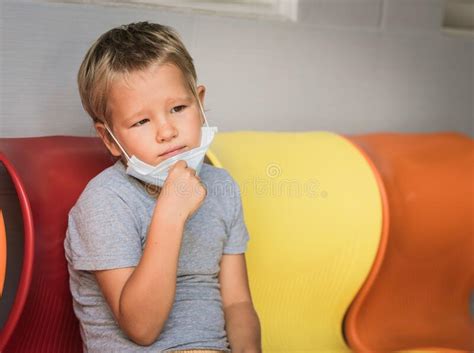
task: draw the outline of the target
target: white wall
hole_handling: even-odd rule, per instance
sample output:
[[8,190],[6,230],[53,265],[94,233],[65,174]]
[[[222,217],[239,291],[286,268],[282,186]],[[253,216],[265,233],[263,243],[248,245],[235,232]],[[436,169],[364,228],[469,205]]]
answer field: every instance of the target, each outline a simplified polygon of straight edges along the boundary
[[327,130],[343,133],[460,131],[474,136],[474,37],[445,35],[441,32],[442,0],[305,0],[299,5],[300,20],[297,24],[127,7],[109,7],[87,4],[66,5],[37,0],[3,0],[0,4],[0,73],[0,136],[77,135],[92,135],[93,131],[88,117],[81,107],[75,79],[78,68],[87,49],[100,34],[117,25],[145,20],[171,25],[179,31],[196,62],[199,82],[207,86],[206,106],[211,125],[217,125],[221,131],[240,130],[269,130],[276,131]]

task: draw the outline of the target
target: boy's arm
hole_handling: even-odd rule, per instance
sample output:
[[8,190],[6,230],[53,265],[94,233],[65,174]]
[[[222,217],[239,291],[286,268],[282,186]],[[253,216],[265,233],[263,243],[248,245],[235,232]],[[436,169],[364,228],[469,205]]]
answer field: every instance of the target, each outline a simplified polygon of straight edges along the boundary
[[[199,208],[206,196],[206,190],[196,175],[196,170],[187,167],[187,163],[183,160],[179,160],[171,167],[164,185],[156,202],[148,231],[146,244],[139,262],[135,268],[118,269],[95,272],[95,274],[105,298],[117,322],[126,335],[138,344],[143,345],[150,345],[158,338],[171,311],[175,299],[178,261],[186,219]],[[175,192],[178,184],[180,192]]]
[[245,258],[244,254],[237,254],[233,255],[227,254],[223,254],[221,261],[219,279],[225,318],[227,334],[231,348],[232,353],[249,352],[259,353],[262,351],[261,344],[261,332],[259,319],[252,302],[248,281]]
[[147,240],[143,254],[137,266],[133,268],[126,268],[98,271],[94,272],[103,294],[117,322],[126,335],[136,343],[142,345],[151,345],[159,335],[170,313],[175,297],[178,260],[185,220],[179,216],[173,217],[169,214],[160,210],[157,204],[151,221]]

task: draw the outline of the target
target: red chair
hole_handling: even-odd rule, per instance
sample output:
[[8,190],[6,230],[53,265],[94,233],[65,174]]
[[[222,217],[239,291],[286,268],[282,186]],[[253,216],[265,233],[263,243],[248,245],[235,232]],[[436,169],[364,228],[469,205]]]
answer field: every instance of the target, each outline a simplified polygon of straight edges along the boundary
[[[33,232],[31,218],[28,214],[28,199],[30,204],[34,221],[34,259],[32,247],[25,256],[25,268],[24,281],[17,293],[16,305],[12,311],[9,320],[0,335],[0,351],[6,343],[5,352],[70,353],[83,352],[78,323],[72,308],[72,300],[69,289],[67,267],[64,254],[63,242],[67,225],[67,214],[90,179],[114,161],[99,139],[83,137],[55,137],[15,138],[0,139],[0,147],[1,159],[16,182],[18,193],[24,207],[25,233],[29,240],[28,244],[33,245],[32,236]],[[31,259],[34,270],[30,278],[31,268]],[[28,278],[32,280],[28,290]]]
[[[4,201],[17,205],[19,202],[19,206],[22,218],[22,237],[21,242],[8,242],[9,243],[20,243],[22,248],[17,251],[10,250],[10,258],[7,257],[7,238],[6,228],[12,229],[9,224],[5,221],[3,215],[9,214],[9,210],[6,204],[0,203],[1,207],[5,207],[2,213],[2,221],[0,225],[1,229],[2,241],[4,247],[2,253],[6,257],[2,259],[2,295],[10,291],[5,290],[4,285],[11,284],[16,287],[16,294],[14,298],[2,298],[2,311],[7,311],[8,315],[0,332],[0,351],[3,351],[4,347],[14,331],[19,321],[29,292],[32,275],[34,243],[33,221],[32,212],[25,188],[17,171],[6,157],[0,151],[0,170],[4,170],[8,175],[1,179],[3,181],[7,178],[11,181],[12,187],[11,193],[17,198],[18,203],[12,202],[6,194],[6,185],[2,185],[1,191]],[[7,276],[7,258],[9,259],[8,266],[18,266],[18,269],[11,268],[16,272],[20,272],[17,279],[15,275]],[[17,232],[8,232],[10,236],[18,235]],[[8,184],[5,181],[1,184]]]

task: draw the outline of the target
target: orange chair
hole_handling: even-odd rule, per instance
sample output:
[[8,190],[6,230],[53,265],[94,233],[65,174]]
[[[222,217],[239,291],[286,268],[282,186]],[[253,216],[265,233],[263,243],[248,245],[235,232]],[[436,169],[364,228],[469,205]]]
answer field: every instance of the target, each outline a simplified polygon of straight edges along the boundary
[[6,245],[6,233],[3,215],[1,208],[0,210],[0,300],[2,297],[3,293],[4,281],[5,279],[6,265],[7,250]]
[[379,255],[369,276],[349,309],[345,321],[345,332],[349,345],[357,352],[391,352],[412,349],[441,350],[445,352],[474,351],[474,318],[470,314],[469,301],[474,288],[474,140],[468,136],[456,133],[414,134],[379,133],[347,137],[373,161],[383,180],[387,194],[390,219],[388,239],[379,250]]

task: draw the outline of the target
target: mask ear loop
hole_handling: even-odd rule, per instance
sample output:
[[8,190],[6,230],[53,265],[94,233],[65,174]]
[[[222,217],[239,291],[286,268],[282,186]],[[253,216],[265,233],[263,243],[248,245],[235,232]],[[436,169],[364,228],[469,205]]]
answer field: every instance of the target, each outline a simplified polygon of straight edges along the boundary
[[209,127],[207,119],[203,108],[200,100],[198,99],[197,98],[198,103],[201,113],[204,118],[206,126]]
[[111,131],[111,130],[108,126],[107,122],[104,122],[104,125],[106,129],[109,133],[113,139],[119,147],[123,154],[124,154],[128,161],[130,160],[130,158],[123,148],[114,135]]

